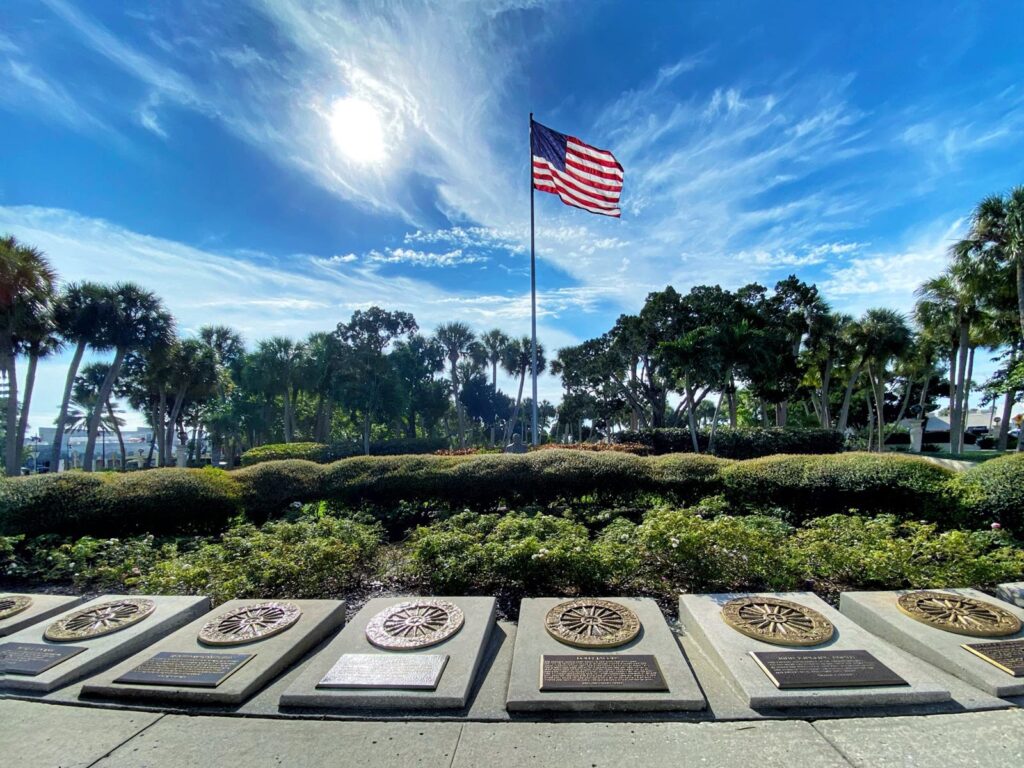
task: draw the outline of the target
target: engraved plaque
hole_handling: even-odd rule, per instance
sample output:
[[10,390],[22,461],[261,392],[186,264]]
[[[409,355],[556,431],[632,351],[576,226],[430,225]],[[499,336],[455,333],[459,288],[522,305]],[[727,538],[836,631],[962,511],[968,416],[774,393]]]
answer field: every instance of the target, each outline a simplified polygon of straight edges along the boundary
[[293,603],[273,601],[239,607],[218,616],[203,626],[199,633],[199,642],[205,645],[237,645],[255,642],[281,633],[293,626],[301,616],[301,609]]
[[958,594],[929,591],[918,591],[900,595],[897,599],[897,605],[900,611],[917,621],[948,632],[977,637],[997,637],[1015,634],[1021,629],[1022,623],[1015,615],[995,604]]
[[667,691],[668,688],[655,656],[647,654],[604,654],[550,655],[546,654],[541,656],[540,691],[616,691],[620,692]]
[[104,603],[81,609],[51,624],[44,632],[45,639],[56,642],[66,642],[93,638],[119,631],[145,619],[155,611],[156,607],[155,601],[143,598],[130,598]]
[[381,611],[369,621],[365,630],[366,637],[372,645],[389,650],[407,650],[428,647],[443,642],[460,630],[464,623],[464,612],[451,602],[437,599],[424,599],[395,604]]
[[1015,677],[1024,677],[1024,640],[1011,640],[985,643],[962,644],[962,647],[1005,672]]
[[750,652],[750,654],[778,689],[831,688],[891,686],[904,686],[908,683],[866,651],[858,650],[848,651],[827,650],[823,651],[810,651]]
[[32,597],[27,595],[2,595],[0,598],[0,620],[4,620],[12,617],[22,612],[30,607],[33,603]]
[[355,653],[343,655],[316,686],[320,688],[391,689],[435,690],[449,658],[448,654],[362,654]]
[[545,627],[550,636],[567,645],[582,648],[610,648],[623,645],[633,640],[640,632],[641,624],[635,613],[627,607],[617,602],[601,599],[585,598],[560,603],[549,610],[545,617]]
[[729,600],[722,608],[721,616],[728,625],[743,634],[758,640],[776,645],[797,646],[814,646],[828,641],[834,635],[834,627],[828,619],[816,610],[792,601],[771,597],[752,596]]
[[159,652],[138,666],[116,679],[115,683],[168,686],[215,688],[255,656],[251,654]]
[[11,642],[0,644],[0,673],[31,676],[35,676],[88,649],[81,646],[56,646],[38,643],[20,643]]

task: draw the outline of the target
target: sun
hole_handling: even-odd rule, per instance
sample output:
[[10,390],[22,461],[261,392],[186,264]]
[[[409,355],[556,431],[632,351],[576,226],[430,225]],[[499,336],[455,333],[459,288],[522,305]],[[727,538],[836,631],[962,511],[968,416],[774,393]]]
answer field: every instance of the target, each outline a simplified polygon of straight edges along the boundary
[[379,112],[367,101],[352,96],[336,100],[332,105],[329,116],[330,131],[334,144],[341,153],[354,162],[361,164],[380,164],[387,156],[383,129]]

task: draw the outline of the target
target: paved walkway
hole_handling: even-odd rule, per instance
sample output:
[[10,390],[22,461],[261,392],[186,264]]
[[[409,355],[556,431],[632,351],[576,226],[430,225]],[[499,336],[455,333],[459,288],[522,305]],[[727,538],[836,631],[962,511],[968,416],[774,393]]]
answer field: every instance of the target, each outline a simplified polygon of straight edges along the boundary
[[905,768],[967,768],[1021,768],[1024,764],[1024,709],[914,717],[884,717],[835,720],[690,723],[529,723],[334,721],[168,715],[0,699],[0,764],[14,768],[218,768],[222,766],[327,768],[375,768],[511,766],[518,768],[688,768],[693,765],[717,768]]

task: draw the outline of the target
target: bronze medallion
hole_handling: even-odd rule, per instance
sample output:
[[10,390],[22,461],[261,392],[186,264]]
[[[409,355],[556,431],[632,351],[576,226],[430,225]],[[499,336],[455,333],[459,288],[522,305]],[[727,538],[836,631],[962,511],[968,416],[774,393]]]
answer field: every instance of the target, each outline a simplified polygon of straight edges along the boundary
[[633,611],[622,604],[607,600],[591,598],[585,598],[560,603],[547,612],[545,619],[545,625],[548,633],[557,640],[567,645],[580,648],[610,648],[624,645],[636,637],[641,627],[640,620]]
[[390,650],[406,650],[427,647],[443,642],[461,629],[464,622],[464,612],[451,602],[437,599],[426,599],[399,603],[386,608],[373,617],[367,625],[365,634],[369,642],[377,647]]
[[730,600],[722,608],[721,616],[729,626],[747,636],[768,643],[787,646],[814,646],[828,641],[834,635],[834,627],[828,619],[816,610],[788,600],[773,597],[751,596]]
[[156,609],[156,604],[153,600],[142,598],[128,598],[109,602],[81,609],[53,623],[45,630],[44,637],[48,640],[59,642],[77,641],[106,635],[123,629],[147,618]]
[[235,608],[218,616],[203,626],[198,635],[199,642],[208,645],[230,646],[259,641],[280,633],[290,628],[301,617],[301,609],[292,603],[272,601]]
[[14,616],[22,612],[31,606],[33,601],[32,596],[22,595],[5,595],[0,597],[0,621]]
[[897,607],[906,615],[927,625],[949,632],[976,637],[1000,637],[1014,634],[1021,629],[1022,623],[1015,615],[996,605],[970,597],[949,593],[929,591],[917,591],[900,595],[897,600]]

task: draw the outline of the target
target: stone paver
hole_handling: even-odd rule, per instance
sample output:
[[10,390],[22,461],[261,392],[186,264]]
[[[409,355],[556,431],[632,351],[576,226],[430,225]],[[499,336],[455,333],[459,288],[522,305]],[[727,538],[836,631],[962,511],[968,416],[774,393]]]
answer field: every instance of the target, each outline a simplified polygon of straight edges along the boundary
[[755,723],[670,723],[648,724],[609,723],[539,724],[467,724],[464,728],[454,762],[454,768],[468,768],[492,764],[499,757],[502,764],[543,768],[594,768],[632,766],[647,768],[688,768],[692,766],[713,766],[717,768],[791,768],[796,765],[817,768],[847,768],[848,764],[830,744],[807,723],[798,720]]
[[79,707],[1,700],[0,705],[0,764],[12,768],[86,768],[161,718],[161,714],[121,711],[108,711]]
[[900,717],[823,721],[814,722],[814,728],[833,744],[854,767],[861,768],[966,768],[970,766],[983,766],[987,768],[1019,768],[1024,765],[1024,710],[1007,710],[997,712],[960,714],[929,717]]
[[213,766],[244,766],[248,768],[280,768],[285,765],[307,768],[358,766],[362,768],[409,768],[413,766],[444,768],[450,767],[462,725],[457,723],[338,722],[269,720],[231,717],[194,717],[169,715],[97,764],[97,768],[209,768]]

